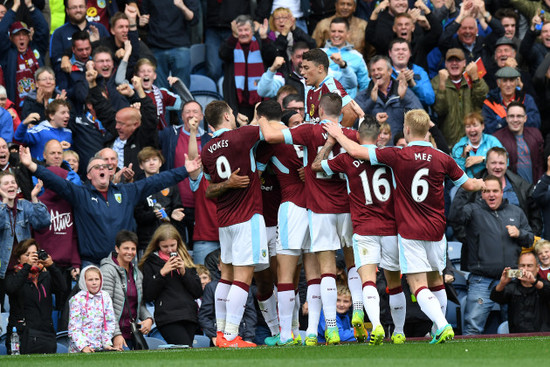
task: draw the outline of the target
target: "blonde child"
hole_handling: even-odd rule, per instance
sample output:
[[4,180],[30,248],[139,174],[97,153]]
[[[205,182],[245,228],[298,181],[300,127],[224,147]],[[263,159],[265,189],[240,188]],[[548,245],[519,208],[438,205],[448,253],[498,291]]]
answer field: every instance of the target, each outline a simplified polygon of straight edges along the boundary
[[115,328],[115,319],[112,301],[108,293],[102,290],[103,278],[100,269],[92,265],[82,269],[78,287],[82,290],[70,299],[70,308],[68,330],[68,334],[70,342],[70,353],[76,353],[80,352],[87,353],[91,353],[97,350],[116,350],[112,345],[112,339]]
[[203,290],[207,284],[211,282],[212,278],[210,272],[207,267],[201,264],[197,264],[197,272],[201,281],[201,283]]
[[[337,312],[337,316],[336,320],[341,342],[353,342],[357,341],[354,335],[354,330],[351,324],[350,311],[352,304],[351,292],[346,285],[341,284],[337,286],[337,303],[336,308]],[[325,334],[326,324],[324,315],[322,312],[318,328],[318,339],[319,343],[325,343]]]
[[392,140],[392,136],[391,129],[390,125],[386,122],[384,122],[380,124],[379,135],[376,145],[381,148],[387,146]]
[[538,259],[539,263],[539,269],[538,273],[541,279],[544,279],[550,281],[550,241],[542,239],[535,244],[534,249]]
[[65,160],[69,164],[71,168],[74,172],[78,173],[79,167],[79,157],[78,153],[72,150],[67,150],[63,152],[63,160]]

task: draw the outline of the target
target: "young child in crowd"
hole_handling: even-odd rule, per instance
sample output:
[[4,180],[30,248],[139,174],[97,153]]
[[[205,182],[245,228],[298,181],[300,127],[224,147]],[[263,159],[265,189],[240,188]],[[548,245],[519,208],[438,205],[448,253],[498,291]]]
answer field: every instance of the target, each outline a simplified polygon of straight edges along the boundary
[[539,263],[539,269],[538,273],[540,278],[546,280],[550,281],[550,241],[541,239],[535,245],[535,252],[537,256]]
[[201,265],[197,265],[197,272],[201,281],[201,283],[203,290],[207,284],[211,282],[211,278],[210,271],[204,265],[200,264]]
[[[337,285],[337,316],[336,320],[341,342],[355,342],[356,340],[354,336],[354,330],[351,324],[350,309],[352,304],[351,293],[348,287],[344,285]],[[322,312],[318,328],[318,343],[325,343],[325,333],[326,325],[324,315]]]
[[79,286],[81,291],[71,298],[69,302],[70,306],[69,316],[68,333],[70,344],[70,353],[76,353],[80,352],[87,353],[91,353],[97,350],[116,350],[112,345],[112,339],[115,328],[115,319],[113,306],[111,298],[107,292],[102,291],[103,279],[100,269],[93,265],[87,267],[82,270],[79,282]]
[[390,125],[386,122],[384,122],[380,124],[380,133],[378,139],[376,143],[378,147],[384,147],[391,143],[392,141],[392,135]]
[[63,160],[65,160],[71,167],[71,168],[74,172],[78,172],[79,168],[79,157],[78,153],[72,150],[67,150],[63,152]]

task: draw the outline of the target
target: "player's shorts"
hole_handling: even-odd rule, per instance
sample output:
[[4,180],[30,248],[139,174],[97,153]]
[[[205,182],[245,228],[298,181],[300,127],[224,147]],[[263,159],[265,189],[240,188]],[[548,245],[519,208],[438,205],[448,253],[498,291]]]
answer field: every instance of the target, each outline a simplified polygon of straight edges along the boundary
[[308,226],[308,214],[307,209],[300,207],[293,203],[287,201],[280,205],[278,213],[278,222],[279,228],[277,242],[277,254],[289,255],[294,256],[299,256],[304,250],[308,251],[310,246]]
[[350,213],[330,214],[325,214],[315,213],[310,210],[308,210],[311,243],[310,252],[335,251],[344,247],[351,247],[353,231]]
[[277,252],[276,251],[277,245],[278,231],[278,227],[276,226],[272,226],[270,227],[266,227],[266,232],[268,249],[269,257],[271,257],[276,256]]
[[266,229],[264,219],[261,214],[255,214],[248,221],[225,227],[220,227],[219,232],[221,252],[221,261],[226,264],[231,264],[234,266],[250,266],[258,264],[269,264],[269,258],[266,235]]
[[401,271],[404,274],[437,271],[441,274],[446,264],[446,241],[445,235],[441,240],[437,241],[411,240],[403,238],[398,235],[399,253],[399,260]]
[[400,271],[399,260],[399,251],[398,247],[397,236],[365,236],[354,234],[353,237],[353,249],[355,264],[358,270],[363,265],[375,264],[380,266],[380,268],[391,271]]

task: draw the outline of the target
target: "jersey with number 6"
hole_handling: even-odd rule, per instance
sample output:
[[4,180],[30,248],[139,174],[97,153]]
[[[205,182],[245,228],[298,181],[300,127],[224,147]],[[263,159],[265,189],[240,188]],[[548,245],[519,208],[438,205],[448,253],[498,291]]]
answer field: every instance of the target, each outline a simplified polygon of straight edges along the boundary
[[223,129],[215,132],[212,139],[202,148],[201,157],[206,178],[213,183],[223,182],[228,179],[233,171],[240,168],[239,176],[247,175],[250,180],[249,187],[241,189],[230,189],[217,199],[217,212],[219,228],[245,222],[257,213],[262,214],[262,200],[259,177],[256,171],[256,163],[254,155],[254,150],[259,141],[263,139],[258,126],[245,126],[234,130]]
[[354,158],[346,153],[338,155],[332,159],[322,161],[322,167],[327,174],[344,173],[348,184],[351,217],[353,225],[353,233],[364,236],[395,236],[397,231],[394,214],[394,206],[392,194],[393,178],[391,168],[383,165],[374,165]]
[[414,240],[438,241],[443,238],[446,222],[444,214],[444,184],[445,176],[449,176],[456,186],[460,186],[467,181],[468,177],[452,158],[446,154],[433,148],[430,143],[416,140],[403,149],[395,148],[369,149],[370,164],[386,164],[392,168],[396,179],[394,206],[398,232],[403,238]]
[[[282,129],[286,144],[296,144],[304,146],[304,166],[306,197],[306,202],[307,208],[318,214],[332,214],[349,213],[349,200],[347,196],[346,185],[345,181],[337,175],[328,175],[322,172],[312,172],[311,166],[319,151],[324,145],[329,134],[323,129],[322,124],[327,121],[321,121],[320,124],[305,123],[290,129]],[[329,159],[340,153],[345,152],[339,144],[335,144],[329,156]],[[344,133],[351,139],[356,140],[356,131],[349,129],[343,129]]]

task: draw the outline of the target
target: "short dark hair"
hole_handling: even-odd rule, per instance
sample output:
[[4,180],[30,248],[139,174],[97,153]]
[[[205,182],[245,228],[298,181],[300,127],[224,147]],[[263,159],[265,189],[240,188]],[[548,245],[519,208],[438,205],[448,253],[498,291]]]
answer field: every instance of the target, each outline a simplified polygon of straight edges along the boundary
[[94,49],[92,55],[92,59],[94,59],[97,54],[102,53],[108,53],[114,61],[114,57],[112,52],[108,47],[104,46],[98,46],[98,47]]
[[198,101],[194,100],[190,100],[186,102],[182,105],[181,110],[185,109],[186,106],[193,103],[198,105],[200,108],[201,112],[203,112],[203,108],[201,104]]
[[518,101],[514,100],[515,101],[510,102],[507,107],[507,111],[512,107],[519,107],[526,111],[526,108],[524,104]]
[[486,154],[486,160],[488,160],[489,155],[492,153],[494,153],[500,156],[504,156],[508,161],[508,153],[506,149],[501,147],[495,146],[488,150]]
[[308,49],[309,50],[310,48],[306,42],[302,41],[297,41],[296,43],[295,41],[291,49],[291,54],[293,55],[296,51],[304,49]]
[[40,246],[36,240],[32,238],[30,238],[25,240],[18,243],[13,250],[13,257],[17,260],[18,260],[20,256],[21,256],[27,252],[30,246],[35,245],[38,251],[39,249],[40,251]]
[[279,98],[281,94],[286,93],[290,94],[294,94],[298,93],[297,89],[294,86],[287,84],[280,87],[276,94],[276,98],[274,99],[278,99]]
[[408,45],[409,51],[411,51],[411,46],[409,42],[405,39],[400,37],[396,37],[398,38],[395,38],[389,43],[388,50],[391,50],[395,44],[400,44],[404,43]]
[[518,15],[513,9],[509,8],[503,8],[499,9],[495,12],[494,17],[500,20],[504,18],[511,18],[515,19],[516,23],[516,27],[519,17]]
[[229,113],[230,109],[229,105],[224,101],[212,101],[206,106],[205,111],[205,121],[213,127],[216,128],[222,123],[222,117],[224,113]]
[[372,57],[369,63],[369,68],[371,68],[373,64],[383,60],[384,61],[386,62],[388,69],[392,69],[392,66],[391,61],[389,58],[389,57],[382,55],[374,55],[376,56]]
[[276,100],[271,99],[271,100],[264,101],[259,104],[256,110],[258,117],[264,117],[270,120],[275,120],[280,121],[282,114],[282,108]]
[[393,145],[395,146],[400,139],[404,139],[404,135],[402,131],[400,131],[396,133],[393,138]]
[[79,30],[79,31],[74,32],[72,36],[71,43],[73,47],[75,46],[75,42],[78,41],[86,40],[90,41],[90,36],[88,32]]
[[127,242],[133,242],[137,247],[138,242],[138,238],[137,234],[131,231],[125,230],[121,230],[116,234],[115,241],[115,245],[118,249],[122,243]]
[[348,30],[350,29],[350,25],[347,19],[346,19],[342,17],[334,17],[330,23],[330,25],[335,24],[345,24],[346,28],[346,30]]
[[288,94],[282,101],[282,105],[283,109],[287,109],[288,106],[290,102],[296,101],[300,102],[304,102],[304,101],[303,97],[298,94]]
[[365,115],[365,119],[359,126],[358,130],[360,137],[364,139],[368,139],[372,141],[376,141],[378,136],[380,133],[380,126],[373,115]]
[[325,93],[320,99],[319,103],[319,107],[324,109],[326,115],[331,116],[338,116],[341,114],[342,106],[342,99],[340,95],[336,93]]
[[114,27],[119,20],[124,19],[129,21],[129,20],[126,14],[122,12],[119,11],[112,15],[109,21],[110,28],[114,28]]
[[321,65],[323,66],[326,72],[328,72],[329,66],[329,60],[327,54],[322,50],[318,48],[314,49],[312,49],[308,51],[303,54],[303,60],[309,61],[315,64],[316,66]]
[[70,104],[68,101],[61,99],[56,99],[51,102],[50,102],[46,108],[45,113],[48,120],[50,120],[50,115],[51,115],[55,114],[60,107],[63,106],[67,107],[70,111]]
[[487,175],[484,179],[483,178],[484,182],[490,181],[494,181],[498,182],[500,188],[502,191],[502,181],[501,183],[500,179],[493,175]]

